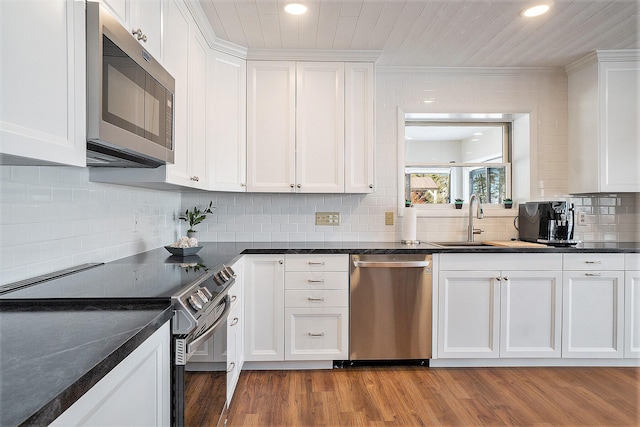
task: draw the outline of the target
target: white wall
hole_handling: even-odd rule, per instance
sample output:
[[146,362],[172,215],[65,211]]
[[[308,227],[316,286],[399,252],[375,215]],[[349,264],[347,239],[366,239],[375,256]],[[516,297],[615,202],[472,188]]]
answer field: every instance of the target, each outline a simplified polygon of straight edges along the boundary
[[[173,219],[180,209],[180,194],[88,182],[88,168],[16,166],[0,166],[0,283],[4,284],[45,273],[89,262],[106,262],[158,247],[174,240],[177,234],[178,221]],[[134,214],[138,216],[138,231],[134,233]]]

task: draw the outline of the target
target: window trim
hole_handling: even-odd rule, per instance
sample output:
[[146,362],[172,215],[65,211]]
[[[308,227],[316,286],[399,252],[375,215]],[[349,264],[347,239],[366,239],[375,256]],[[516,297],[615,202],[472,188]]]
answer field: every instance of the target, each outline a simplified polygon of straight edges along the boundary
[[[535,139],[536,135],[535,129],[530,123],[535,123],[536,111],[524,112],[515,112],[489,113],[485,112],[469,113],[434,113],[429,111],[416,109],[405,111],[402,107],[397,106],[397,215],[403,218],[405,205],[404,182],[405,166],[414,164],[405,164],[405,114],[413,114],[420,115],[422,121],[443,122],[455,122],[502,123],[507,122],[511,123],[511,133],[509,142],[513,144],[508,155],[511,166],[507,168],[509,190],[511,197],[516,203],[520,200],[529,200],[533,191],[531,185],[537,179],[537,175],[535,158],[532,159],[530,153],[536,149]],[[449,204],[439,204],[435,205],[423,205],[418,211],[418,217],[467,217],[466,203],[461,210],[455,209]],[[483,207],[486,217],[512,217],[514,211],[505,209],[500,204],[484,204]],[[518,169],[522,174],[516,178],[511,171],[515,163],[517,158]],[[516,120],[525,126],[519,125],[518,129],[526,129],[526,133],[521,131],[516,135]],[[409,121],[417,121],[417,118],[410,118]],[[512,143],[518,141],[517,147]],[[472,165],[460,163],[461,166]],[[482,163],[483,168],[488,164]],[[452,164],[443,164],[450,167]],[[438,165],[434,163],[428,166]],[[491,165],[501,165],[495,163]]]

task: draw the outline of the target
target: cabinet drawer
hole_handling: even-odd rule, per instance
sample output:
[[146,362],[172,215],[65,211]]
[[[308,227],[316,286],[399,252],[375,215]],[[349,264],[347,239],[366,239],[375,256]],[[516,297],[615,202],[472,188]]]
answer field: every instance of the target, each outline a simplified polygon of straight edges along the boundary
[[319,290],[285,290],[285,307],[289,308],[294,307],[308,308],[337,307],[348,307],[349,298],[347,289],[339,290],[332,289],[328,290],[321,289]]
[[592,253],[584,253],[582,254],[564,254],[563,256],[564,270],[624,270],[625,266],[624,254],[614,254]]
[[640,254],[637,254],[634,253],[630,254],[625,254],[625,270],[640,270]]
[[328,255],[309,255],[293,254],[285,256],[285,271],[309,271],[313,272],[330,271],[342,271],[347,272],[349,267],[348,262],[348,255],[344,254]]
[[443,254],[440,254],[440,270],[527,270],[531,271],[538,270],[562,270],[562,254],[524,253],[520,254],[516,253],[502,254],[498,253],[468,254]]
[[286,320],[287,342],[285,354],[285,360],[335,360],[347,358],[348,336],[348,308],[334,308],[320,311],[298,308],[286,309]]
[[348,289],[349,285],[349,275],[345,272],[287,272],[285,275],[285,289],[298,289],[302,290],[315,289]]

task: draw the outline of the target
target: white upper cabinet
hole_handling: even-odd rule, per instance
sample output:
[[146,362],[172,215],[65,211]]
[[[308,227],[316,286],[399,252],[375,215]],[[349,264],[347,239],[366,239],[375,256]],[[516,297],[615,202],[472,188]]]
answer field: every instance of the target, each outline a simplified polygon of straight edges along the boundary
[[247,66],[247,177],[248,192],[285,192],[294,191],[295,181],[295,128],[296,73],[295,62],[259,62],[248,61]]
[[58,164],[78,166],[86,166],[86,135],[85,2],[76,0],[24,0],[20,1],[0,1],[0,57],[2,61],[0,82],[0,164]]
[[303,193],[344,193],[344,64],[329,62],[303,62],[296,65],[296,191]]
[[162,43],[163,37],[162,33],[163,23],[163,1],[159,0],[154,1],[144,0],[102,0],[115,17],[134,35],[145,49],[158,61],[162,64]]
[[374,189],[374,142],[375,138],[374,115],[374,96],[375,92],[374,67],[372,63],[345,63],[345,193],[372,193]]
[[206,136],[209,174],[209,189],[217,191],[232,191],[239,192],[246,191],[246,61],[231,55],[216,51],[211,51],[208,57],[207,88],[207,132]]
[[249,61],[247,67],[247,159],[248,191],[261,192],[332,193],[373,191],[373,65],[335,62]]
[[640,56],[637,50],[626,51],[598,51],[568,66],[569,172],[569,193],[621,192],[640,192],[640,116]]

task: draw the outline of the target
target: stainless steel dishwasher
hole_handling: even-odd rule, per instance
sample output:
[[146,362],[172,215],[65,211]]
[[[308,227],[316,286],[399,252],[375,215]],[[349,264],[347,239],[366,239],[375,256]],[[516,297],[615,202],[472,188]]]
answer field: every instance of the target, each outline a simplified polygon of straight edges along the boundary
[[363,255],[351,255],[350,273],[350,361],[422,360],[432,358],[432,256],[420,254],[382,255]]

